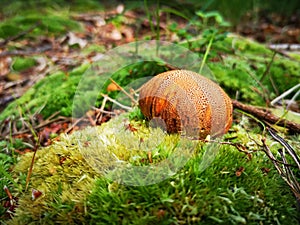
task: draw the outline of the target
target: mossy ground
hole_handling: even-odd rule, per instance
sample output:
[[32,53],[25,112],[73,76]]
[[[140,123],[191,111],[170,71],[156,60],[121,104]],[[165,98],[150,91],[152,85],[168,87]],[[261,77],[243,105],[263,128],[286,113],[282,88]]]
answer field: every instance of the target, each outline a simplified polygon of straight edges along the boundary
[[21,32],[30,28],[35,27],[33,31],[28,34],[29,38],[32,38],[43,35],[56,36],[60,34],[64,33],[70,30],[80,30],[80,24],[71,19],[69,14],[67,11],[63,12],[62,10],[59,11],[40,9],[39,12],[30,10],[24,10],[22,14],[15,16],[11,18],[7,19],[0,24],[0,38],[8,38],[17,35]]
[[77,86],[81,78],[82,73],[87,69],[89,65],[85,64],[80,67],[73,70],[68,75],[62,72],[57,72],[49,76],[42,80],[32,87],[19,99],[13,102],[2,112],[0,116],[0,121],[10,116],[16,115],[20,112],[15,111],[18,107],[23,114],[29,113],[28,111],[33,113],[39,111],[47,118],[56,112],[60,112],[60,115],[64,116],[68,116],[72,114],[72,108],[71,110],[73,96],[74,96]]
[[[59,140],[51,146],[38,150],[28,191],[19,192],[19,204],[14,217],[8,224],[54,224],[58,223],[81,224],[193,224],[298,224],[295,197],[274,168],[270,160],[247,135],[260,141],[260,134],[250,134],[239,125],[235,125],[226,138],[234,138],[246,146],[251,153],[239,152],[235,147],[227,145],[221,145],[212,163],[203,171],[200,166],[203,159],[203,152],[208,144],[199,144],[185,165],[170,177],[160,182],[144,186],[129,186],[107,178],[107,167],[100,167],[106,163],[113,165],[110,153],[108,158],[102,151],[113,153],[116,158],[130,165],[135,165],[138,156],[140,166],[151,165],[147,152],[132,143],[128,143],[127,139],[144,138],[157,134],[161,136],[160,129],[149,130],[144,122],[131,121],[132,126],[136,128],[134,132],[126,129],[129,122],[128,115],[113,119],[102,126],[94,128],[89,127],[84,130],[76,132],[71,135],[61,135]],[[24,189],[24,177],[31,162],[32,154],[25,154],[15,167],[12,174],[14,178],[23,177],[22,179],[16,179],[20,189]],[[169,157],[174,149],[164,150],[160,147],[156,147],[153,153],[153,158],[158,155],[157,162]],[[150,138],[148,145],[166,146],[171,140],[177,140],[167,134],[161,145],[157,145],[155,138]],[[36,201],[31,199],[31,188],[44,192]],[[98,161],[97,171],[90,167],[99,155],[102,161]],[[90,157],[84,156],[83,146],[93,152]],[[96,141],[91,137],[98,133],[101,137]],[[99,139],[106,143],[105,148],[99,144]],[[275,151],[280,147],[275,145],[271,149]],[[123,148],[130,145],[130,149]],[[243,121],[244,126],[248,121]]]
[[[145,186],[128,186],[109,179],[103,175],[113,169],[104,165],[105,157],[102,157],[102,166],[95,170],[90,166],[96,165],[95,157],[89,160],[79,149],[78,138],[86,138],[96,130],[110,133],[112,124],[123,129],[118,140],[127,140],[129,144],[133,137],[129,131],[125,131],[124,124],[113,120],[100,128],[87,128],[72,135],[61,135],[54,145],[38,150],[35,164],[28,191],[24,191],[26,175],[31,161],[32,153],[18,157],[0,153],[1,190],[4,185],[8,185],[13,195],[19,199],[14,219],[4,221],[10,224],[54,224],[58,223],[81,224],[192,224],[297,224],[299,219],[296,202],[289,188],[283,181],[270,161],[253,140],[260,141],[262,130],[252,122],[246,121],[234,125],[229,133],[225,137],[244,145],[252,154],[246,154],[229,145],[222,145],[214,160],[206,170],[202,171],[199,166],[203,158],[203,152],[208,144],[200,145],[187,163],[178,171],[169,170],[173,175],[164,181]],[[264,105],[271,99],[298,83],[300,71],[299,56],[291,54],[290,58],[277,54],[272,61],[273,52],[264,46],[248,39],[229,35],[226,39],[213,43],[207,63],[220,84],[233,99],[237,96],[239,100],[256,105]],[[39,112],[46,118],[57,112],[64,116],[71,116],[73,99],[80,79],[91,64],[86,63],[70,68],[66,71],[50,71],[48,76],[29,89],[21,98],[11,103],[0,115],[0,122],[9,117],[20,117],[25,120],[28,114]],[[51,10],[41,9],[38,13],[26,9],[14,17],[8,18],[0,23],[0,39],[9,38],[36,25],[34,30],[25,35],[21,40],[32,41],[46,36],[57,37],[71,31],[80,31],[82,28],[78,22],[73,21],[68,8],[59,11],[61,1],[51,2]],[[106,149],[117,155],[119,160],[138,166],[148,166],[168,158],[172,152],[171,145],[161,145],[152,152],[152,162],[150,162],[148,153],[138,149],[132,150],[132,145],[120,145],[116,143]],[[143,62],[121,69],[112,78],[123,87],[139,77],[152,76],[166,70],[166,66],[156,62]],[[21,72],[36,66],[36,56],[12,56],[12,71]],[[93,43],[79,50],[85,55],[105,51],[105,47]],[[24,144],[19,139],[0,141],[0,148],[6,153],[7,145],[14,145],[16,150],[19,144]],[[203,41],[200,36],[189,49],[203,55]],[[138,129],[137,135],[144,136],[149,130],[142,121],[134,122]],[[32,188],[42,191],[43,195],[35,200],[30,199]],[[299,134],[285,138],[295,146],[299,146]],[[282,147],[268,139],[274,153]],[[21,1],[16,1],[8,7],[22,7]],[[110,174],[113,179],[115,175],[122,175],[122,171]],[[1,191],[1,199],[7,198],[5,191]],[[14,51],[19,46],[10,46],[9,50]],[[7,210],[1,205],[1,216]],[[129,181],[142,178],[134,175]],[[88,1],[92,9],[95,1]],[[2,7],[2,10],[9,13],[9,8]],[[109,94],[114,98],[118,93],[114,92]],[[176,140],[168,136],[165,141]],[[111,18],[112,23],[122,23]],[[29,9],[32,3],[37,1],[28,1]],[[87,147],[92,139],[86,141]],[[173,162],[181,163],[175,158]]]
[[[299,59],[295,58],[288,58],[278,54],[272,59],[274,53],[263,45],[241,37],[235,36],[230,36],[223,41],[216,42],[213,48],[212,52],[220,52],[215,57],[222,61],[218,63],[210,62],[208,65],[215,75],[221,86],[224,87],[228,94],[230,94],[232,98],[237,97],[242,101],[255,105],[264,105],[269,101],[285,91],[299,83],[300,75]],[[224,57],[223,52],[228,52],[232,52]]]
[[[0,115],[0,121],[10,116],[16,116],[20,113],[15,109],[18,108],[23,114],[30,113],[40,112],[43,117],[47,118],[53,114],[59,112],[59,115],[66,116],[72,116],[73,99],[77,90],[78,84],[82,78],[85,72],[91,65],[87,63],[78,67],[67,73],[60,71],[52,74],[39,82],[32,87],[20,98],[8,105]],[[136,79],[143,77],[152,76],[166,70],[164,66],[158,65],[154,62],[142,62],[131,65],[116,72],[111,78],[115,80],[120,85],[124,87],[125,86]],[[110,82],[110,80],[103,80],[103,85],[97,93],[91,91],[93,95],[99,93],[98,101],[95,104],[95,106],[101,106],[102,100],[100,93],[107,93],[106,89]],[[108,94],[113,98],[120,93],[115,91]],[[84,92],[85,100],[90,99],[88,92]],[[94,82],[86,81],[86,83],[90,85]],[[85,109],[83,101],[81,102],[81,106]],[[88,87],[82,87],[81,90],[84,89],[88,90]],[[86,75],[85,79],[89,79]]]
[[[272,51],[257,43],[241,37],[229,37],[223,41],[216,42],[212,50],[207,64],[218,82],[232,98],[236,98],[249,104],[265,106],[269,101],[290,88],[298,84],[300,77],[300,64],[298,59],[289,59],[283,56],[278,55],[272,60],[273,55]],[[9,105],[0,115],[0,121],[12,115],[20,114],[15,109],[20,106],[21,111],[34,113],[40,109],[42,115],[46,118],[57,112],[64,116],[72,116],[72,103],[76,90],[78,84],[90,64],[84,64],[67,73],[61,71],[52,74],[42,80],[34,86],[22,97]],[[142,77],[153,76],[168,69],[159,62],[141,62],[119,69],[112,77],[119,85],[124,86]],[[16,58],[15,65],[18,69],[27,68],[35,61],[32,57],[27,60]],[[103,87],[102,93],[106,93],[106,88],[110,81],[108,80]],[[109,94],[113,98],[118,95],[118,91],[114,91]],[[101,98],[98,98],[97,106],[101,105]],[[86,99],[89,99],[88,92],[86,92]],[[216,54],[220,51],[224,52],[220,55]],[[223,53],[227,51],[232,53]],[[267,72],[269,66],[269,71]]]

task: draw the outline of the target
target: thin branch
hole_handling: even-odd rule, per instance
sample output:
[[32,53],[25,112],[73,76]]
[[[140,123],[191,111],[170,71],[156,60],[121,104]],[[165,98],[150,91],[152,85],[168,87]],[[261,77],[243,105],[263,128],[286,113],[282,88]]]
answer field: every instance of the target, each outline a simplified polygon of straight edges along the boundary
[[46,46],[41,46],[43,47],[27,50],[22,50],[24,51],[19,50],[11,51],[5,51],[0,53],[0,58],[3,58],[9,56],[25,56],[39,54],[52,49],[52,45],[44,45]]
[[291,187],[291,183],[289,183],[288,179],[287,181],[286,175],[279,165],[278,162],[274,156],[270,149],[266,143],[266,138],[262,138],[262,140],[261,140],[263,144],[264,150],[264,151],[266,154],[271,160],[273,164],[277,170],[280,176],[285,180],[287,184]]
[[284,166],[286,173],[288,181],[292,184],[293,187],[296,192],[300,193],[300,187],[298,182],[297,181],[297,180],[289,166],[285,165],[288,164],[287,160],[283,151],[281,149],[278,151],[281,156],[282,159],[284,163]]
[[25,191],[27,191],[29,184],[30,179],[32,172],[34,163],[37,150],[40,145],[40,136],[39,134],[38,139],[35,145],[34,151],[31,162],[30,167],[27,174],[26,181]]
[[[71,119],[72,118],[62,117],[64,116],[60,116],[56,118],[51,120],[46,120],[38,125],[34,126],[30,125],[25,122],[24,123],[26,127],[31,126],[32,126],[32,129],[37,130],[50,124],[54,122],[61,122],[59,123],[70,121]],[[11,135],[15,136],[16,135],[27,133],[32,130],[28,128],[23,127],[25,128],[19,131],[13,131]]]
[[260,81],[261,83],[269,72],[272,64],[273,64],[275,56],[276,56],[277,52],[275,51],[274,50],[273,55],[270,62],[269,62],[265,71],[260,79]]
[[103,98],[102,104],[99,110],[99,111],[96,116],[96,120],[97,122],[102,120],[103,115],[102,111],[104,110],[106,103],[108,99],[107,98]]
[[292,104],[296,99],[300,93],[300,88],[296,93],[291,99],[291,101],[287,104],[286,108],[289,109],[290,109],[290,107]]
[[65,129],[65,133],[69,134],[74,128],[78,123],[84,119],[84,116],[78,119],[75,119],[77,120],[73,123],[72,124],[66,131]]
[[[265,86],[263,85],[261,81],[257,79],[255,75],[253,74],[252,73],[250,70],[247,70],[247,74],[259,85],[262,90],[261,96],[262,94],[264,99],[264,100],[268,102],[269,100],[269,92]],[[256,87],[251,88],[255,91],[256,89]],[[257,91],[256,91],[256,92],[260,93]]]
[[137,101],[131,96],[133,95],[130,95],[127,91],[123,90],[125,89],[123,88],[116,82],[111,78],[110,77],[111,82],[116,85],[118,89],[124,93],[125,95],[129,97],[134,104],[137,104]]
[[101,93],[101,95],[105,98],[106,98],[113,103],[117,105],[126,110],[130,110],[133,108],[124,105],[120,103],[114,99],[110,98],[108,95]]
[[94,107],[91,108],[96,111],[98,113],[102,113],[112,115],[116,115],[116,113],[111,111],[104,110],[100,108],[101,109]]
[[5,40],[1,42],[0,43],[0,47],[4,46],[11,41],[12,41],[16,40],[25,35],[31,32],[36,28],[41,25],[41,21],[39,21],[32,26],[28,28],[28,29],[21,32],[13,36],[8,38]]
[[272,100],[270,104],[273,106],[279,101],[281,100],[288,95],[297,89],[300,88],[300,83],[295,86],[286,91],[279,96]]
[[300,170],[300,162],[299,158],[293,148],[281,137],[275,133],[272,129],[268,128],[267,129],[270,135],[286,149],[293,159],[297,165],[299,170]]
[[[300,185],[289,166],[287,166],[288,162],[283,151],[281,150],[278,151],[283,161],[283,168],[280,168],[279,164],[275,160],[275,158],[268,146],[267,146],[265,137],[262,140],[264,150],[267,155],[272,161],[275,167],[281,176],[284,180],[289,186],[294,194],[297,200],[297,203],[300,204]],[[288,153],[293,159],[297,165],[299,170],[300,169],[299,164],[299,159],[293,148],[281,137],[275,133],[275,132],[268,128],[266,129],[268,130],[270,135],[277,141],[286,149]]]
[[269,111],[260,109],[254,106],[246,105],[236,100],[232,100],[233,107],[239,109],[243,111],[251,114],[257,118],[264,121],[281,126],[288,128],[291,132],[300,133],[300,124],[281,118],[273,114]]

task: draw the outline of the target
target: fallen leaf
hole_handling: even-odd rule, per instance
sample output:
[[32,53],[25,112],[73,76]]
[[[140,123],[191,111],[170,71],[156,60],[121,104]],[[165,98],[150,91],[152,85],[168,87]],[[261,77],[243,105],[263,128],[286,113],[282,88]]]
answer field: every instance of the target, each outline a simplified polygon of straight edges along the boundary
[[121,40],[122,39],[122,35],[120,31],[116,29],[112,30],[112,31],[110,35],[110,38],[113,40]]
[[[3,57],[5,58],[0,58],[0,77],[5,75],[9,73],[10,69],[10,66],[12,62],[12,59],[9,57]],[[1,50],[0,52],[1,54]]]
[[16,73],[9,73],[5,76],[6,80],[11,81],[16,81],[21,79],[22,78],[20,74]]
[[125,4],[119,4],[116,8],[116,12],[119,14],[123,13],[125,8],[124,5]]
[[69,32],[67,36],[68,36],[68,44],[71,46],[77,44],[78,44],[80,48],[84,48],[87,44],[87,41],[83,39],[82,39],[77,36],[72,32]]
[[157,213],[156,214],[158,219],[160,219],[164,217],[166,213],[166,211],[162,209],[159,209]]

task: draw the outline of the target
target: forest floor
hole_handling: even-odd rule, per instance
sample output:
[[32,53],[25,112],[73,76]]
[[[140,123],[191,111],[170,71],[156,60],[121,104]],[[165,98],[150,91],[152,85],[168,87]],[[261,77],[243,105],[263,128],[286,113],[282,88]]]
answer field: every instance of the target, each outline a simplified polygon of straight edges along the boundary
[[[38,219],[44,223],[52,220],[78,222],[99,220],[120,222],[120,218],[135,212],[131,219],[138,221],[139,217],[148,223],[154,221],[170,223],[196,222],[241,223],[263,221],[271,224],[278,220],[280,224],[286,224],[296,221],[296,202],[292,196],[300,193],[297,158],[291,167],[295,174],[291,176],[285,162],[278,174],[272,163],[279,163],[274,159],[268,159],[272,154],[266,154],[270,145],[273,153],[288,146],[299,154],[300,136],[298,132],[276,123],[272,124],[235,109],[233,126],[222,143],[227,146],[221,149],[224,158],[218,156],[213,168],[222,171],[217,175],[210,169],[203,176],[194,168],[200,159],[195,156],[172,181],[148,187],[147,191],[140,187],[135,189],[99,179],[97,174],[86,165],[80,154],[67,152],[61,143],[73,143],[72,135],[88,126],[94,127],[109,122],[112,113],[120,115],[124,110],[113,110],[114,100],[121,88],[134,78],[146,76],[153,76],[161,72],[172,69],[172,65],[147,63],[137,64],[117,72],[113,79],[117,83],[110,81],[105,86],[107,96],[97,102],[97,107],[89,108],[75,124],[72,112],[73,98],[83,75],[109,51],[137,40],[159,40],[181,45],[203,58],[208,54],[206,63],[219,83],[231,97],[245,103],[262,107],[287,120],[299,126],[299,98],[295,94],[283,98],[291,102],[278,101],[276,111],[271,102],[290,88],[297,87],[300,75],[300,18],[296,14],[286,18],[276,14],[261,14],[254,22],[251,18],[231,28],[220,14],[199,14],[196,20],[183,18],[178,11],[162,10],[155,18],[155,10],[127,9],[122,4],[109,9],[83,12],[49,9],[19,13],[10,17],[1,16],[0,27],[0,118],[1,177],[1,217],[10,223],[16,222],[21,223],[23,218],[28,218],[27,222],[38,221],[36,215],[43,216]],[[28,164],[36,152],[38,160],[36,170],[41,176],[32,174],[33,201],[26,191],[29,183]],[[76,166],[86,172],[86,181],[78,186],[68,183],[71,177],[85,177],[76,170]],[[205,176],[215,176],[219,179],[225,179],[218,190],[212,191],[218,184],[206,180]],[[134,131],[139,128],[144,136],[144,127],[138,123],[128,124],[126,130]],[[271,205],[279,204],[277,195],[283,195],[287,202],[284,208]],[[42,182],[50,174],[53,178],[46,188]],[[47,146],[51,149],[53,144],[54,148],[47,153],[36,149]],[[255,176],[264,181],[260,186],[257,181],[247,184]],[[142,156],[143,162],[152,163],[152,156]],[[72,170],[59,171],[66,161]],[[61,186],[52,186],[55,179],[62,179]],[[265,128],[271,126],[283,140]],[[288,176],[289,185],[285,185],[280,176]],[[103,212],[110,207],[115,207],[110,215]],[[68,188],[63,185],[71,185],[70,194],[63,195]],[[248,165],[253,156],[257,160],[256,164]],[[49,163],[46,175],[41,168]],[[206,18],[210,19],[212,24],[203,25]],[[34,201],[42,194],[44,202]],[[232,155],[238,158],[241,163],[231,160]],[[275,158],[286,159],[278,152]],[[203,201],[196,195],[207,195]],[[58,156],[58,164],[51,164],[50,160],[56,161]],[[184,184],[184,176],[191,180]],[[284,216],[295,214],[290,220]],[[10,220],[17,209],[17,216]],[[97,188],[92,187],[93,182],[98,184]],[[48,187],[54,187],[54,195]],[[96,207],[108,207],[102,211]],[[30,199],[31,205],[24,209]],[[289,112],[286,111],[285,105],[289,105]],[[264,142],[262,137],[266,136],[268,141]],[[45,153],[49,159],[42,159]],[[113,203],[107,205],[110,197]],[[194,186],[196,182],[199,186],[199,190]],[[98,195],[100,188],[104,194]],[[285,188],[276,194],[277,189]],[[138,114],[135,110],[130,116]],[[107,130],[113,126],[108,123]],[[198,203],[203,209],[196,208]],[[149,216],[144,214],[150,209]],[[256,191],[251,185],[257,185]],[[142,206],[136,206],[140,200]],[[267,190],[272,183],[274,187]],[[134,195],[138,196],[135,203]],[[209,49],[210,40],[213,43]],[[71,204],[67,199],[72,199]]]

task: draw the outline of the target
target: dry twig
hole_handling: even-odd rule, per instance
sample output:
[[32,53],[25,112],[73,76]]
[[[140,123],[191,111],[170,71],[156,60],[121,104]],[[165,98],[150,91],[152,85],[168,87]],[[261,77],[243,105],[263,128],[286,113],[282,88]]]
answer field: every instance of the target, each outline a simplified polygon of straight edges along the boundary
[[243,111],[251,114],[255,117],[259,119],[272,124],[276,124],[287,128],[292,132],[296,133],[300,133],[300,124],[284,119],[281,118],[273,114],[268,110],[263,110],[254,106],[246,105],[236,100],[232,100],[233,107],[239,109]]
[[41,25],[41,21],[38,21],[37,23],[30,27],[28,29],[21,32],[4,40],[5,41],[0,42],[0,47],[4,46],[11,41],[12,41],[16,40],[25,35],[31,32],[36,28]]
[[[279,162],[274,156],[270,149],[266,143],[266,138],[263,138],[262,141],[264,151],[267,155],[272,161],[275,167],[284,181],[288,184],[295,196],[297,200],[298,205],[300,206],[300,185],[291,169],[291,166],[285,156],[285,152],[282,150],[278,151],[282,159],[283,164]],[[268,128],[267,129],[269,133],[276,141],[280,143],[291,157],[296,164],[298,169],[300,170],[300,162],[299,158],[293,148],[281,137],[277,134],[272,130],[272,129]],[[280,164],[282,164],[282,168],[281,166]]]
[[111,78],[110,77],[111,82],[116,85],[118,89],[124,93],[127,97],[129,97],[132,102],[136,105],[137,103],[136,99],[134,99],[134,97],[128,93],[128,92],[123,89],[125,88],[123,88]]
[[102,96],[113,103],[126,110],[130,110],[133,108],[124,105],[120,103],[114,99],[110,98],[108,95],[104,94],[101,93]]
[[26,179],[26,183],[25,190],[27,191],[29,184],[30,179],[33,169],[33,167],[35,159],[36,153],[38,149],[40,146],[40,136],[38,136],[38,139],[36,143],[35,144],[34,151],[31,162],[27,175]]

